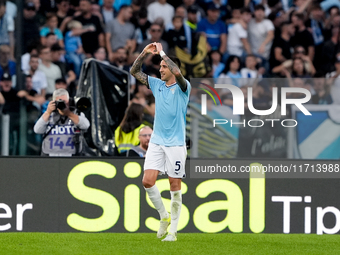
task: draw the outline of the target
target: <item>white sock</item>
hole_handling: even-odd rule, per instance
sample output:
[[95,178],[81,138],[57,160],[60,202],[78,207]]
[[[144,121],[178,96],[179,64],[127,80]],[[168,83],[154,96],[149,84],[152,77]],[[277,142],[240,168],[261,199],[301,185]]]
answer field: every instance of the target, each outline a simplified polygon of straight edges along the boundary
[[174,233],[176,233],[180,214],[181,210],[182,202],[182,195],[181,190],[177,190],[179,191],[170,191],[171,197],[171,223],[169,232]]
[[159,213],[160,217],[160,219],[165,219],[169,217],[169,215],[165,208],[159,191],[156,185],[155,185],[150,188],[145,188],[146,192],[147,192],[149,197],[156,209]]

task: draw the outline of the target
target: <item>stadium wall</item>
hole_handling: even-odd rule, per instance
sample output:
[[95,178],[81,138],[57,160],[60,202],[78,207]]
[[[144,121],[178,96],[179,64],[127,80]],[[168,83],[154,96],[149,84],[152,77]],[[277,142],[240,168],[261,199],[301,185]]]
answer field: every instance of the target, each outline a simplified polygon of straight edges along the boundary
[[[0,163],[0,231],[15,232],[150,232],[158,230],[158,214],[152,207],[141,184],[143,160],[107,158],[19,158],[2,157]],[[328,179],[277,179],[273,178],[209,179],[187,178],[182,182],[183,204],[179,227],[180,232],[199,232],[216,233],[221,232],[244,233],[298,233],[337,234],[340,229],[340,215],[339,182],[338,178]],[[168,179],[160,178],[157,182],[167,209],[171,209]]]

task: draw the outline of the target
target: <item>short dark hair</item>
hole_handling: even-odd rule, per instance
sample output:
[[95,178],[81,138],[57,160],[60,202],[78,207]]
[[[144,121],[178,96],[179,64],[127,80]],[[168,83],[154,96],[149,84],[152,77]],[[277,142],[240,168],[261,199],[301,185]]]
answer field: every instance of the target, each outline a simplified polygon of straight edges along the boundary
[[45,37],[47,38],[47,37],[51,36],[55,36],[56,34],[52,32],[48,32],[50,33],[47,33]]
[[285,21],[281,23],[281,27],[290,25],[292,23],[288,21]]
[[247,13],[251,14],[252,13],[250,9],[251,8],[245,7],[244,7],[240,9],[240,13],[243,14],[243,13]]
[[130,8],[132,8],[131,5],[124,4],[122,5],[121,6],[118,12],[118,13],[125,9]]
[[63,78],[59,78],[55,80],[55,84],[61,84],[59,83],[67,84],[66,80]]
[[294,13],[293,16],[297,17],[299,20],[304,21],[304,17],[305,17],[303,13]]
[[172,19],[173,22],[175,19],[181,19],[179,20],[183,21],[183,17],[176,15],[178,16],[174,16]]
[[261,4],[259,4],[254,7],[255,12],[256,10],[260,10],[265,11],[265,7]]
[[30,59],[34,58],[38,58],[39,60],[39,56],[36,54],[32,54],[30,57]]

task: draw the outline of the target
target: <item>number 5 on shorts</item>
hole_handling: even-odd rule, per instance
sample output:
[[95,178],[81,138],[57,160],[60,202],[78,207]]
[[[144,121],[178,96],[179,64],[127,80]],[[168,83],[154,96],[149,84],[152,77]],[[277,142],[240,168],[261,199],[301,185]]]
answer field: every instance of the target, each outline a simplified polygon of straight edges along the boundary
[[175,169],[175,171],[179,171],[181,167],[181,161],[176,161],[176,164],[175,164],[178,168]]

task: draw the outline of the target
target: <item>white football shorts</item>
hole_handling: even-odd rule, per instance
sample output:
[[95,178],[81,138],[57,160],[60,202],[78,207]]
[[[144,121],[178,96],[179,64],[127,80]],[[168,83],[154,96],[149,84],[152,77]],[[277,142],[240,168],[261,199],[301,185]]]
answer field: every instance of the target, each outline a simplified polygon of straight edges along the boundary
[[149,143],[145,158],[144,166],[144,170],[156,170],[160,171],[160,174],[166,174],[170,177],[175,178],[185,178],[185,168],[186,158],[187,154],[186,145],[180,146],[171,146],[169,147],[152,143]]

